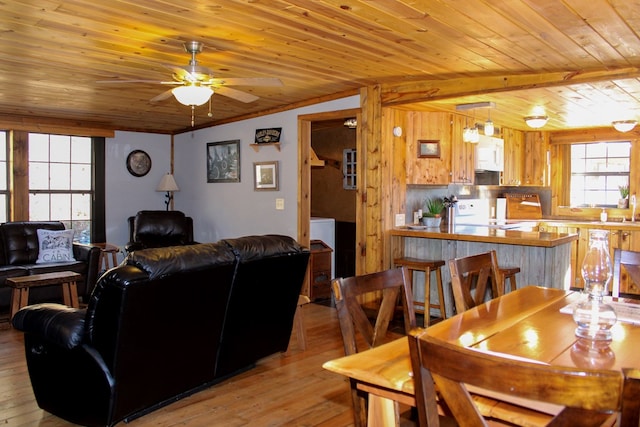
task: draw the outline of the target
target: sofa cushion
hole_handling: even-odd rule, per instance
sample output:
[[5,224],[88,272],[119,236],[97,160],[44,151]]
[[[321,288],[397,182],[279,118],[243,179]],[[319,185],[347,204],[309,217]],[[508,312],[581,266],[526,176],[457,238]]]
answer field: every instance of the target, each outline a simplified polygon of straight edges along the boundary
[[0,232],[2,235],[2,241],[4,245],[4,251],[7,265],[15,265],[34,264],[38,257],[38,240],[37,229],[56,230],[64,230],[64,223],[51,221],[52,222],[20,222],[8,222],[0,225]]
[[67,262],[75,261],[73,250],[73,244],[74,230],[61,230],[53,231],[51,230],[37,229],[39,248],[38,257],[35,264]]

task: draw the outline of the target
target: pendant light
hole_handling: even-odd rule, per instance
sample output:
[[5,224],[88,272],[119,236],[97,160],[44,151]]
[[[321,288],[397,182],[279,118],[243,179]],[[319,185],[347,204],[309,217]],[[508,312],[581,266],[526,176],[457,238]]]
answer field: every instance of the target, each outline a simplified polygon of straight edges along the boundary
[[488,113],[488,120],[485,122],[484,127],[484,134],[487,136],[491,136],[493,135],[495,130],[493,122],[491,121],[490,112],[491,111],[489,108]]

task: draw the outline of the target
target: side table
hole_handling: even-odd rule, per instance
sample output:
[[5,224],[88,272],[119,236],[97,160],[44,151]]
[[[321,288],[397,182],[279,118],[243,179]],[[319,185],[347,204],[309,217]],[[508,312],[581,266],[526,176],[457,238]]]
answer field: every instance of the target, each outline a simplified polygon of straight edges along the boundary
[[77,282],[82,276],[81,274],[69,271],[56,272],[8,278],[6,280],[6,284],[12,288],[12,298],[10,310],[10,319],[12,319],[14,314],[21,308],[28,305],[29,293],[30,288],[34,287],[62,285],[64,304],[74,308],[79,308],[79,304],[77,290]]

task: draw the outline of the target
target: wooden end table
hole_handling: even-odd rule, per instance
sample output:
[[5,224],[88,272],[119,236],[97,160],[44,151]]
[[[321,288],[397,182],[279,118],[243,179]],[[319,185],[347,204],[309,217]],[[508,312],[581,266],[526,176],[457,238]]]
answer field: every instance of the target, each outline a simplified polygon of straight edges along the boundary
[[[106,270],[117,266],[117,254],[119,251],[119,247],[115,245],[108,243],[92,243],[91,245],[99,247],[101,250],[99,261],[99,265],[101,269]],[[111,259],[109,259],[109,254],[111,254]]]
[[29,293],[30,288],[37,287],[58,285],[62,285],[64,304],[74,308],[79,308],[77,288],[77,280],[83,278],[81,274],[69,271],[64,271],[16,277],[6,279],[6,284],[12,288],[12,300],[10,310],[10,319],[12,319],[14,314],[21,308],[28,305]]

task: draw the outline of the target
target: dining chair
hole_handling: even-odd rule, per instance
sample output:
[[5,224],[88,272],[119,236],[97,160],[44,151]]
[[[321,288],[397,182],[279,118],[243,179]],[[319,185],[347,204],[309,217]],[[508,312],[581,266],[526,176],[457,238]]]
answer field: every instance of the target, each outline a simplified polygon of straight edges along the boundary
[[[640,252],[618,249],[614,249],[614,267],[612,285],[612,297],[619,297],[621,284],[625,279],[628,280],[628,286],[640,286]],[[638,298],[638,296],[633,294],[625,293],[623,297],[634,297]]]
[[[346,356],[378,346],[408,333],[412,329],[417,327],[415,311],[411,284],[408,280],[408,272],[406,267],[400,267],[379,272],[345,278],[337,278],[332,281],[332,292],[339,321]],[[366,393],[358,391],[355,381],[351,381],[351,391],[356,427],[365,426],[367,418]],[[404,329],[402,333],[394,333],[389,327],[395,314],[399,298],[401,299]]]
[[[500,273],[497,261],[496,252],[493,250],[488,252],[452,259],[448,262],[450,270],[456,312],[460,313],[485,302],[490,290],[492,298],[496,298],[504,293],[504,277]],[[490,285],[490,289],[486,286]]]
[[[424,331],[412,331],[409,338],[418,416],[421,426],[435,427],[439,426],[435,389],[437,388],[441,406],[445,406],[459,425],[472,427],[489,425],[492,414],[485,418],[473,401],[472,393],[478,394],[482,392],[496,396],[502,395],[504,400],[520,401],[527,408],[556,405],[557,415],[539,413],[546,426],[594,426],[611,425],[617,421],[621,427],[638,426],[639,389],[636,370],[615,370],[560,367],[464,347],[430,336]],[[513,411],[511,420],[503,407],[495,406],[501,420],[521,426],[522,416],[519,411]]]

